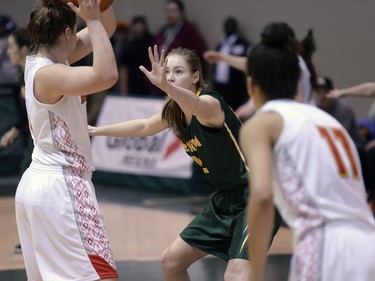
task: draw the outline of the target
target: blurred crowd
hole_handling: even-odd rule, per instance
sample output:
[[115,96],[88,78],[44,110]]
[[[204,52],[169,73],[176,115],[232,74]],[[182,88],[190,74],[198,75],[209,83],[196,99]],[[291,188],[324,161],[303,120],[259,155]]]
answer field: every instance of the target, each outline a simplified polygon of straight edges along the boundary
[[[139,69],[140,64],[149,67],[148,47],[156,44],[167,52],[177,47],[183,47],[195,50],[201,59],[206,82],[216,91],[221,94],[242,121],[249,119],[256,112],[247,92],[244,70],[245,66],[243,62],[255,39],[251,40],[244,35],[241,24],[234,14],[222,20],[222,38],[213,50],[209,50],[204,37],[196,26],[188,19],[184,3],[179,0],[166,0],[162,7],[165,14],[165,22],[154,35],[150,30],[147,17],[143,15],[135,15],[130,19],[120,19],[117,23],[117,29],[111,40],[116,57],[119,71],[119,81],[105,94],[116,95],[163,98],[164,94],[150,83]],[[339,97],[348,95],[359,96],[374,96],[365,89],[353,94],[347,93],[335,95],[336,88],[330,74],[314,66],[313,59],[317,41],[312,30],[308,30],[305,37],[300,40],[296,39],[303,76],[300,85],[300,101],[322,109],[333,116],[344,125],[358,148],[370,204],[374,204],[375,194],[375,128],[375,102],[368,113],[368,117],[359,119],[355,115],[352,104],[347,100]],[[18,26],[16,20],[2,13],[0,20],[0,158],[7,159],[15,156],[23,159],[21,171],[28,165],[32,148],[23,96],[23,70],[25,57],[32,51],[32,45],[27,36],[26,27]],[[105,95],[88,96],[88,124],[95,124]],[[90,56],[76,64],[91,64]],[[8,173],[4,165],[0,174]],[[83,21],[78,21],[78,28],[82,28]],[[20,149],[26,151],[20,155]]]

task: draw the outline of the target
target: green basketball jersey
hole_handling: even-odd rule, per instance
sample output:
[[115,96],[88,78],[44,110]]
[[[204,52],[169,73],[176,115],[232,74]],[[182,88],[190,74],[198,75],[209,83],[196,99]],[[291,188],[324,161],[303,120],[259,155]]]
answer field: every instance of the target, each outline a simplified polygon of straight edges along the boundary
[[184,132],[185,139],[189,140],[183,146],[188,155],[201,167],[208,179],[214,186],[218,190],[233,188],[241,186],[247,186],[247,172],[246,167],[242,159],[242,155],[239,150],[238,141],[239,130],[242,124],[233,111],[218,93],[207,90],[203,90],[197,95],[209,95],[219,100],[225,116],[225,123],[223,128],[210,128],[203,126],[193,115],[190,125],[184,128]]

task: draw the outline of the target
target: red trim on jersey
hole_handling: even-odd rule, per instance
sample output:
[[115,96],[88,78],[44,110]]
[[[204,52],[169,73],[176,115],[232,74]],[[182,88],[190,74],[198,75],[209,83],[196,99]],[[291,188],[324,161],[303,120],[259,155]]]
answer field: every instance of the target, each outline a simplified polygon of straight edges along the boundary
[[105,261],[106,260],[101,257],[96,255],[88,255],[91,262],[96,271],[102,280],[103,279],[118,278],[118,274],[116,270]]

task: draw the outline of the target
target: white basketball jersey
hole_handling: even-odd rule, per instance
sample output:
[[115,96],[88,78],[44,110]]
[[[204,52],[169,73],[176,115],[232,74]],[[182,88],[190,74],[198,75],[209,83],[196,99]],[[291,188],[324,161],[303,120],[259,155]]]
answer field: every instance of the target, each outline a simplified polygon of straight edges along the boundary
[[366,195],[359,158],[354,144],[341,124],[335,119],[318,108],[289,100],[268,101],[259,111],[274,111],[279,113],[283,120],[283,129],[274,147],[275,166],[274,171],[274,197],[275,203],[288,225],[295,230],[297,240],[308,231],[322,226],[333,221],[340,221],[362,223],[374,229],[374,220],[366,201]]
[[32,161],[37,164],[52,166],[63,167],[65,172],[81,175],[94,170],[90,141],[88,133],[86,106],[86,101],[79,96],[64,96],[57,102],[53,104],[44,104],[37,101],[34,95],[34,78],[37,71],[43,67],[54,63],[46,57],[28,56],[26,60],[25,78],[26,96],[26,104],[29,120],[31,133],[35,146],[32,158]]

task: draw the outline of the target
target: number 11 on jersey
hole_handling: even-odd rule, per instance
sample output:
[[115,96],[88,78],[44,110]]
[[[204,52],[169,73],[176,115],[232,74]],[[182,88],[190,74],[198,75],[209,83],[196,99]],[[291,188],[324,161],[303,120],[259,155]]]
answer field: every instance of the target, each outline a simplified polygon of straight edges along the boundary
[[360,179],[360,170],[355,160],[353,152],[351,148],[350,143],[344,131],[340,128],[329,128],[320,126],[316,126],[320,134],[327,142],[329,146],[333,156],[336,162],[339,174],[343,177],[349,177],[348,169],[345,165],[343,158],[345,155],[340,155],[340,152],[337,146],[337,142],[334,140],[338,140],[343,148],[346,156],[349,160],[350,164],[350,169],[352,170],[352,174],[355,179]]

